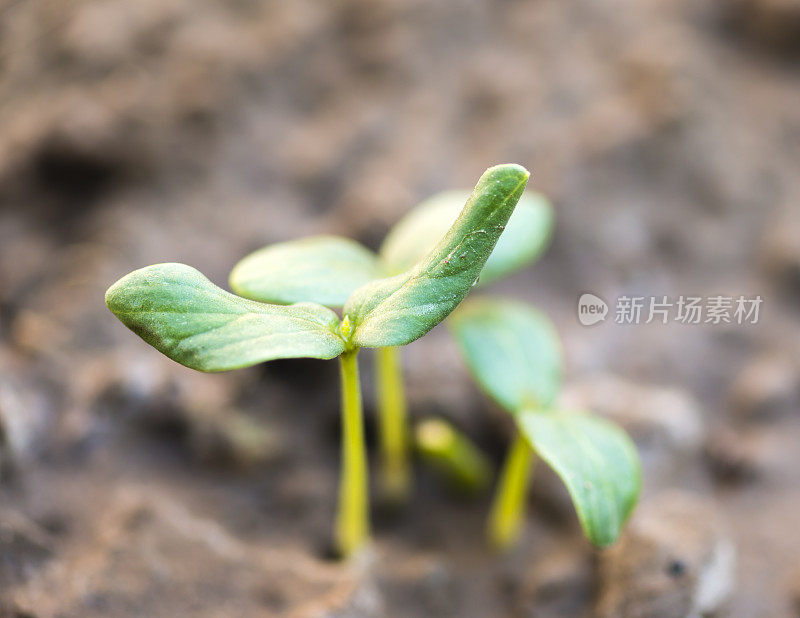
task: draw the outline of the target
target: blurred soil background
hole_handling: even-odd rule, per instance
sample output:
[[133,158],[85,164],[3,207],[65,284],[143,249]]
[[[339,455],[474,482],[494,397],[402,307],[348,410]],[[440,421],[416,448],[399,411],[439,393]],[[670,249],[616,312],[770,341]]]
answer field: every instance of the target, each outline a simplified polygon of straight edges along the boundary
[[[0,616],[378,616],[797,616],[800,611],[800,6],[797,0],[416,1],[4,0],[0,13]],[[530,187],[548,194],[557,209],[553,246],[538,264],[491,290],[532,301],[550,314],[563,334],[568,368],[565,400],[615,418],[635,436],[645,466],[644,498],[618,546],[598,553],[583,540],[568,499],[542,465],[537,468],[524,541],[507,557],[491,556],[481,542],[488,495],[471,502],[453,498],[421,468],[413,500],[399,516],[376,510],[374,548],[363,564],[341,565],[326,557],[338,471],[338,387],[336,362],[282,361],[228,374],[200,375],[167,360],[122,327],[102,304],[105,287],[130,270],[161,261],[191,263],[221,286],[238,258],[264,244],[317,233],[348,234],[375,249],[390,226],[419,200],[441,189],[471,186],[486,167],[518,161],[534,172]],[[511,428],[471,384],[446,332],[440,327],[404,351],[412,415],[444,415],[473,437],[499,463]],[[627,295],[763,296],[757,325],[578,325],[575,300],[587,290],[610,300]],[[373,421],[371,356],[361,358],[370,433]]]

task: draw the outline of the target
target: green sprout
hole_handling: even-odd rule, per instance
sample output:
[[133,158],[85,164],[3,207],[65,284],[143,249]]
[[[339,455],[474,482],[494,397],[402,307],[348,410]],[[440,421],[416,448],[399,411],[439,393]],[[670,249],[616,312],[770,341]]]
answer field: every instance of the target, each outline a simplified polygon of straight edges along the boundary
[[[382,276],[392,276],[404,272],[424,258],[446,232],[470,194],[466,191],[445,191],[424,201],[398,222],[388,234],[377,254],[350,239],[332,236],[318,236],[274,244],[256,251],[237,264],[230,276],[230,287],[239,295],[257,301],[284,304],[307,301],[335,308],[342,307],[356,288]],[[399,503],[406,499],[411,485],[411,477],[408,453],[410,440],[407,419],[407,408],[400,356],[396,346],[381,346],[375,354],[381,487],[384,495],[390,502]],[[552,210],[546,199],[538,194],[525,193],[520,199],[492,253],[473,284],[486,284],[515,272],[535,259],[547,244],[552,226]],[[444,257],[444,265],[452,269],[473,258],[465,248],[460,248]]]
[[416,424],[414,434],[415,447],[424,460],[447,481],[449,485],[465,495],[477,494],[491,483],[492,465],[480,449],[468,438],[446,421],[440,418],[426,418]]
[[[134,271],[113,284],[106,293],[106,305],[131,330],[168,357],[189,368],[210,372],[238,369],[266,361],[285,358],[340,359],[342,431],[341,455],[342,467],[334,540],[340,554],[347,557],[363,546],[369,537],[368,483],[361,394],[356,354],[363,347],[381,348],[402,346],[420,338],[449,315],[468,293],[493,250],[527,184],[529,173],[521,166],[509,164],[492,167],[483,174],[457,218],[437,244],[405,271],[384,279],[372,279],[341,297],[342,286],[361,276],[364,265],[358,245],[340,242],[322,243],[318,267],[287,278],[267,267],[250,279],[252,262],[260,259],[257,254],[240,263],[231,275],[233,290],[242,295],[260,285],[269,274],[276,275],[286,304],[271,304],[235,295],[218,287],[192,267],[176,263],[158,264]],[[306,261],[297,258],[290,247],[277,247],[278,261],[286,270],[305,269]],[[318,294],[327,303],[343,301],[343,319],[320,302],[300,302]],[[267,263],[274,264],[274,253]]]
[[527,488],[533,460],[537,457],[551,467],[566,485],[585,535],[595,545],[603,547],[615,542],[638,499],[641,483],[640,465],[635,446],[624,431],[606,419],[584,413],[560,409],[557,404],[562,374],[562,356],[560,343],[554,327],[544,315],[527,305],[514,301],[484,297],[463,303],[447,321],[471,374],[487,395],[514,418],[516,431],[502,470],[488,518],[487,533],[490,543],[499,550],[508,549],[518,537],[524,517]]

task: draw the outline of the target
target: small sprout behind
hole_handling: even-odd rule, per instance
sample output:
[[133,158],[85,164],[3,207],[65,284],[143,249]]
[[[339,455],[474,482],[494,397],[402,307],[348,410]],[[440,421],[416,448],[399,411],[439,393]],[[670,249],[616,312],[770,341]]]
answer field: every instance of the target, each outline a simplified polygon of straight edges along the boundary
[[443,419],[430,418],[421,420],[416,426],[414,434],[416,448],[422,458],[444,478],[458,492],[468,494],[476,494],[484,490],[491,481],[492,465],[485,455],[465,436]]
[[586,537],[594,544],[601,547],[611,544],[617,539],[638,498],[641,482],[640,466],[635,447],[625,432],[609,421],[595,416],[560,409],[556,402],[561,380],[562,366],[560,345],[553,327],[541,313],[521,303],[500,299],[483,298],[465,303],[454,313],[448,322],[471,374],[484,391],[513,417],[517,431],[502,471],[487,527],[490,542],[498,549],[505,549],[512,545],[520,530],[531,462],[536,455],[556,472],[568,489]]

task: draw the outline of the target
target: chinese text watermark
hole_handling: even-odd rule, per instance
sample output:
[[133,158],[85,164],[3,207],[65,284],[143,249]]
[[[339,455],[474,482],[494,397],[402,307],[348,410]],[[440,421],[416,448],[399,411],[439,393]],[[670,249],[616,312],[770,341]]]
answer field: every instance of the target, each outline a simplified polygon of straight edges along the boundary
[[[762,296],[686,296],[682,295],[674,297],[662,296],[631,296],[626,295],[618,297],[614,306],[613,321],[617,324],[647,324],[655,322],[665,324],[672,322],[686,324],[734,324],[741,325],[758,323],[760,308],[763,301]],[[578,300],[578,318],[581,324],[589,326],[605,320],[609,312],[609,306],[603,299],[593,293],[583,293]]]

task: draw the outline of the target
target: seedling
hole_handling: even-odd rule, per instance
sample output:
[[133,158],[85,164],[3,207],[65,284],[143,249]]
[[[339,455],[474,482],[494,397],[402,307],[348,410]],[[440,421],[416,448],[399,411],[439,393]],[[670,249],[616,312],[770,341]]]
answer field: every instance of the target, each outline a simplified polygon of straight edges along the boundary
[[[466,191],[446,191],[426,200],[408,214],[389,232],[377,255],[351,239],[331,236],[318,236],[270,245],[244,258],[231,272],[230,286],[238,295],[258,301],[284,304],[305,301],[314,302],[333,308],[341,307],[357,287],[381,276],[389,276],[404,272],[424,257],[445,233],[469,196]],[[411,479],[408,457],[407,409],[400,357],[396,347],[383,346],[375,354],[377,386],[381,486],[386,498],[393,502],[402,502],[407,496]],[[538,257],[547,242],[552,225],[552,211],[548,202],[539,194],[525,194],[521,198],[494,250],[474,284],[486,284],[516,271]],[[473,260],[468,250],[461,248],[443,257],[442,266],[456,269]]]
[[414,441],[418,452],[449,484],[463,494],[474,494],[486,488],[491,481],[492,466],[484,454],[464,435],[443,419],[429,418],[416,423]]
[[515,421],[516,433],[503,466],[488,519],[487,532],[490,543],[499,550],[507,549],[518,537],[524,517],[526,495],[532,463],[537,456],[552,468],[565,484],[573,502],[586,537],[597,546],[607,546],[617,539],[638,498],[641,484],[640,466],[635,447],[624,431],[606,419],[580,412],[562,410],[556,403],[561,384],[562,358],[560,343],[554,327],[544,315],[522,303],[502,299],[481,298],[463,303],[447,321],[471,374],[487,395],[511,415]]
[[[173,263],[154,265],[129,273],[106,291],[106,305],[129,328],[166,356],[192,369],[210,372],[238,369],[274,359],[303,357],[323,359],[340,358],[342,431],[342,467],[334,541],[341,555],[348,556],[364,545],[369,535],[367,462],[364,444],[361,392],[356,354],[361,347],[399,347],[420,338],[446,317],[463,300],[478,277],[506,225],[526,185],[530,174],[518,165],[500,165],[485,171],[454,223],[433,249],[406,271],[391,277],[370,281],[345,296],[342,320],[335,312],[317,302],[301,302],[287,305],[269,304],[236,296],[218,287],[192,267]],[[352,277],[347,267],[331,269],[331,277],[314,278],[315,269],[302,279],[287,279],[286,296],[325,296],[338,302],[342,278]],[[322,265],[359,263],[358,250],[338,242],[320,257]],[[247,262],[233,270],[234,290],[240,291],[239,281],[248,281]],[[287,268],[292,268],[292,252],[281,254]]]

